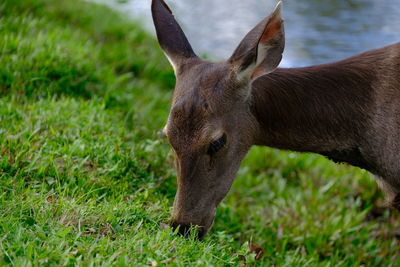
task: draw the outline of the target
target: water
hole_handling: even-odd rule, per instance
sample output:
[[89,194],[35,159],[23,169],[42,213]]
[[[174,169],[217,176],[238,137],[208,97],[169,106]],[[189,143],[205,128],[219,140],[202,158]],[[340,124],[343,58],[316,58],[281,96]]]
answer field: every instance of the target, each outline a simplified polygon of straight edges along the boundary
[[[367,50],[391,44],[400,41],[400,0],[286,0],[284,4],[283,14],[285,22],[286,40],[286,48],[281,66],[288,67],[325,63],[342,59]],[[200,55],[206,55],[214,59],[224,59],[229,57],[240,41],[249,30],[272,11],[278,0],[166,0],[169,4],[196,52]],[[150,0],[128,0],[119,2],[112,0],[98,0],[105,2],[127,13],[135,19],[140,20],[149,31],[154,33],[150,11]]]

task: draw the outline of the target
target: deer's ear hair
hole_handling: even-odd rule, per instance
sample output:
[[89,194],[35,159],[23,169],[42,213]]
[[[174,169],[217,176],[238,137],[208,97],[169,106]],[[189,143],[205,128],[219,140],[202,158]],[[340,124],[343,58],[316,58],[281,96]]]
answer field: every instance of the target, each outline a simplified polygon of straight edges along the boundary
[[277,68],[282,58],[282,54],[284,50],[285,40],[284,29],[284,25],[281,14],[282,6],[282,2],[279,2],[273,13],[262,21],[246,35],[230,58],[229,61],[236,73],[238,80],[242,80],[249,81],[263,75],[271,72]]

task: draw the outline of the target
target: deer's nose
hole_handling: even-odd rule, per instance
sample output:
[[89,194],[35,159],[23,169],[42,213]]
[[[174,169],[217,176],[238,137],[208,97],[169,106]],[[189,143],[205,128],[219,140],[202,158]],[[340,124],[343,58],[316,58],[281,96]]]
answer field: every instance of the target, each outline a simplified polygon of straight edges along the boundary
[[[183,236],[185,237],[189,237],[191,233],[191,229],[192,231],[194,228],[192,224],[185,223],[181,223],[174,221],[173,220],[170,224],[170,225],[175,231],[178,227],[178,234]],[[205,227],[197,226],[197,238],[201,240],[202,240],[206,232],[207,231],[203,228]]]

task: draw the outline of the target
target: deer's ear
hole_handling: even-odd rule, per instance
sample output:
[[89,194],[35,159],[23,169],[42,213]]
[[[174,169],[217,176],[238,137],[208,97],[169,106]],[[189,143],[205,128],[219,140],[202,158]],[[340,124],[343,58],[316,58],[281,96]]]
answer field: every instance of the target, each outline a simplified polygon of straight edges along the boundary
[[159,43],[173,67],[174,67],[175,73],[179,67],[186,59],[191,58],[196,56],[191,46],[181,28],[175,19],[170,9],[167,5],[163,0],[153,0],[151,5],[153,19]]
[[238,79],[242,81],[249,81],[263,75],[271,72],[277,68],[282,58],[285,42],[283,21],[281,16],[282,2],[279,2],[272,14],[262,21],[245,36],[229,60],[229,62],[233,67],[236,72]]

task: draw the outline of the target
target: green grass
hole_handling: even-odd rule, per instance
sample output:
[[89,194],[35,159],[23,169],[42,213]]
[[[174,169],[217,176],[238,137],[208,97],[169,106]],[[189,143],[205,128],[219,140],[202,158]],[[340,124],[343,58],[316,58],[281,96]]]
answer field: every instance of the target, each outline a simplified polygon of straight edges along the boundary
[[[336,165],[319,156],[278,151],[267,148],[254,148],[244,162],[231,191],[219,208],[214,227],[204,241],[180,237],[164,226],[169,217],[176,186],[172,155],[167,142],[157,136],[166,119],[174,81],[173,73],[155,41],[127,18],[103,6],[74,0],[2,0],[0,7],[0,265],[31,266],[77,265],[90,266],[108,265],[127,266],[183,265],[198,266],[212,265],[219,266],[257,265],[270,266],[398,266],[400,245],[395,236],[400,221],[396,213],[386,213],[381,220],[367,221],[365,216],[381,195],[368,172],[342,165]],[[255,261],[255,254],[249,251],[249,242],[259,244],[265,252],[261,260]]]

